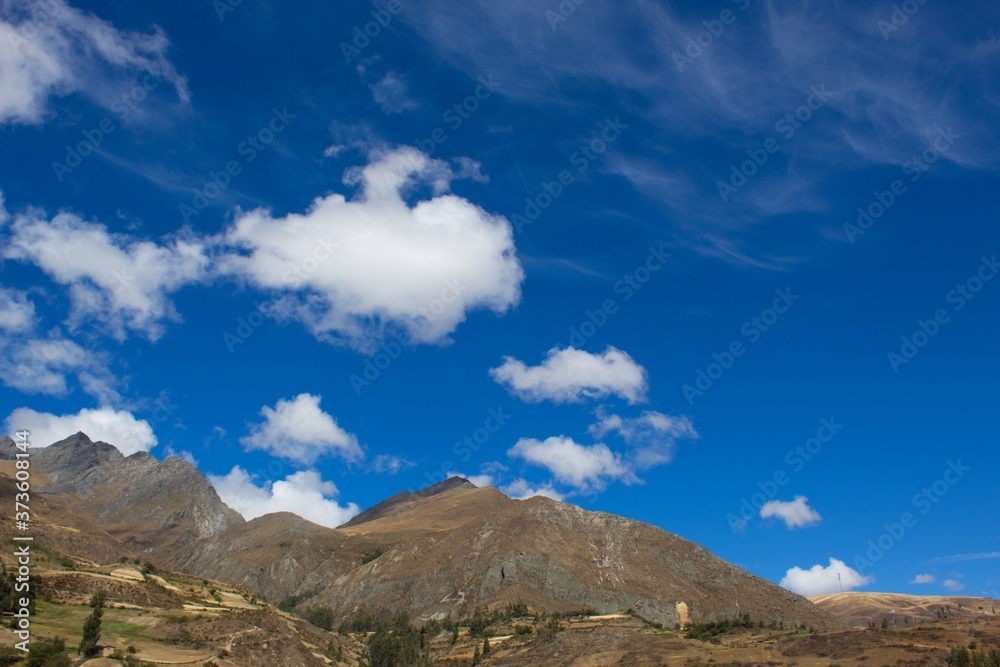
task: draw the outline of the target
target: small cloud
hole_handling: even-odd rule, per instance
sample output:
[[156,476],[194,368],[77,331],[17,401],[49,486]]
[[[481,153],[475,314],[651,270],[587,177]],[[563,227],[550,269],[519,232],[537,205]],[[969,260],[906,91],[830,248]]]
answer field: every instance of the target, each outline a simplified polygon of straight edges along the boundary
[[259,412],[265,418],[262,423],[252,425],[250,435],[239,439],[246,449],[267,451],[274,456],[306,465],[311,465],[323,455],[336,455],[350,462],[364,459],[364,453],[355,436],[342,429],[333,417],[319,408],[321,396],[302,393],[290,400],[280,399],[273,408],[264,405]]
[[407,96],[407,86],[404,80],[393,72],[389,72],[376,83],[369,86],[373,97],[374,101],[380,105],[384,113],[391,114],[399,113],[416,107],[417,103]]
[[874,582],[874,576],[864,576],[840,560],[831,557],[827,567],[818,564],[807,570],[797,567],[787,570],[785,577],[780,581],[780,586],[805,597],[838,593],[842,587],[845,592]]
[[612,452],[605,444],[582,445],[565,436],[553,436],[543,441],[531,438],[522,438],[507,452],[508,456],[522,459],[527,462],[548,469],[558,481],[571,486],[585,493],[605,490],[608,481],[620,480],[630,484],[639,481],[617,453]]
[[416,465],[413,461],[394,455],[381,454],[375,457],[372,466],[372,470],[377,473],[386,473],[394,475],[403,470],[414,467]]
[[556,403],[580,402],[586,399],[602,399],[613,395],[621,397],[630,403],[644,402],[647,389],[647,371],[628,354],[610,345],[602,354],[594,354],[572,347],[549,350],[542,364],[530,367],[521,361],[509,356],[503,358],[503,363],[498,367],[490,370],[490,377],[526,402],[538,402],[550,400]]
[[686,416],[673,416],[654,411],[644,411],[638,418],[624,418],[616,414],[607,415],[603,409],[598,409],[597,414],[600,420],[588,428],[588,433],[597,440],[611,433],[616,433],[632,447],[630,459],[636,469],[643,470],[672,462],[677,441],[681,439],[697,439],[699,435],[694,428],[692,420]]
[[808,498],[797,495],[793,501],[787,501],[773,500],[766,503],[760,510],[760,517],[765,518],[777,518],[783,521],[789,530],[818,524],[822,519],[819,513],[808,505]]
[[947,579],[941,582],[941,584],[943,587],[951,591],[956,592],[964,589],[965,585],[961,582],[955,579]]
[[926,573],[924,574],[917,574],[913,579],[908,582],[911,584],[919,585],[922,584],[931,584],[936,582],[936,577],[932,574]]

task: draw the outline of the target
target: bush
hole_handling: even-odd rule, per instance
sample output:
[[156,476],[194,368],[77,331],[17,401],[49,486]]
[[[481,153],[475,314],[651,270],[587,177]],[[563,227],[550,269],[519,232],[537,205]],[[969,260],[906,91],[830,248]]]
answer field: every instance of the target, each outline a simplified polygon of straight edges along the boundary
[[310,607],[303,615],[304,619],[315,626],[327,631],[332,630],[334,619],[334,614],[332,609],[328,607]]
[[49,640],[43,640],[31,643],[30,650],[25,661],[27,667],[69,667],[73,663],[65,653],[65,642],[60,638]]
[[387,629],[388,623],[384,616],[364,608],[361,608],[342,622],[337,629],[339,633],[345,635],[355,633],[359,633],[376,632]]

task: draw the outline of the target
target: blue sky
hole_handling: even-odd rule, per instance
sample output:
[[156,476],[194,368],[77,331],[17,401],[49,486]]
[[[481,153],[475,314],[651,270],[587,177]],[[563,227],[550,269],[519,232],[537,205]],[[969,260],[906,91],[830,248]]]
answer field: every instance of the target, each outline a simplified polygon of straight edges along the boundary
[[654,523],[758,574],[806,594],[848,589],[998,595],[998,409],[999,239],[996,223],[1000,9],[981,1],[956,12],[943,3],[840,3],[834,6],[746,0],[668,5],[660,2],[400,2],[330,6],[218,0],[159,7],[113,3],[10,0],[0,8],[0,377],[4,430],[31,429],[37,446],[82,429],[123,449],[191,459],[245,517],[286,508],[329,526],[401,489],[418,489],[455,472],[519,498],[536,493]]

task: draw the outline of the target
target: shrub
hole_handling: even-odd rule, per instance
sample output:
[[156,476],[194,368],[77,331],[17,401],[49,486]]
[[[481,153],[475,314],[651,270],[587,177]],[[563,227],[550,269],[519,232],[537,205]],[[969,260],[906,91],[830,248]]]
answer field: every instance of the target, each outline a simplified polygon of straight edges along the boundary
[[25,660],[27,667],[69,667],[73,663],[65,653],[65,642],[60,638],[38,641],[31,644],[30,651]]

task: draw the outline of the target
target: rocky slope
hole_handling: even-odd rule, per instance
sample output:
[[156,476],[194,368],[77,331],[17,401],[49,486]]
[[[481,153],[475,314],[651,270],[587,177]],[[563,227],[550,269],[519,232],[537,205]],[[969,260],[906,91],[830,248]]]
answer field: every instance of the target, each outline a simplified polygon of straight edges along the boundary
[[34,461],[48,475],[48,492],[72,505],[78,513],[127,551],[162,566],[244,586],[277,602],[295,593],[306,605],[330,606],[338,616],[364,606],[394,611],[404,609],[414,617],[427,619],[520,601],[537,610],[568,611],[591,608],[606,614],[628,610],[664,625],[731,618],[748,611],[755,619],[832,629],[841,622],[806,600],[725,562],[699,546],[651,525],[539,497],[523,501],[512,500],[493,488],[478,488],[462,478],[453,478],[417,493],[404,492],[379,504],[337,529],[324,528],[287,513],[269,515],[247,522],[220,500],[214,489],[195,468],[174,457],[162,462],[143,452],[125,458],[108,443],[94,443],[81,432],[34,454]]
[[129,552],[136,552],[164,566],[173,567],[195,549],[198,542],[210,538],[244,522],[243,517],[223,503],[214,489],[197,469],[177,457],[171,457],[161,462],[144,451],[125,457],[111,444],[91,441],[84,433],[79,433],[32,453],[33,464],[44,470],[49,483],[45,491],[72,505],[78,513],[120,541]]

